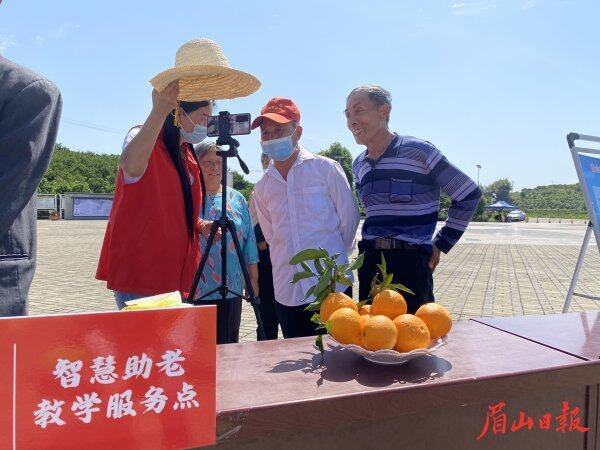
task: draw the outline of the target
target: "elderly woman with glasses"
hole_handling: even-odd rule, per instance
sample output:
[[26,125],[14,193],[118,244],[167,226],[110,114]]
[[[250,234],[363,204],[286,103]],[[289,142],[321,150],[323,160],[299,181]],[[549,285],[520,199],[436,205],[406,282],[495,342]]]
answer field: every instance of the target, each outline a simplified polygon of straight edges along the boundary
[[[221,240],[215,240],[211,249],[199,283],[195,298],[217,306],[217,344],[238,343],[242,305],[242,298],[238,295],[230,293],[228,299],[223,302],[220,293],[216,292],[205,298],[203,296],[219,287],[222,281],[222,277],[226,276],[226,285],[230,291],[241,294],[245,287],[242,271],[231,235],[227,235],[227,271],[225,275],[221,274]],[[259,259],[255,235],[247,203],[243,195],[234,189],[226,187],[227,203],[227,217],[233,221],[244,259],[243,263],[247,266],[255,296],[258,295],[258,275],[257,264]],[[220,148],[212,142],[205,141],[194,147],[205,183],[205,196],[200,211],[200,218],[208,222],[220,219],[222,208],[222,161],[217,152]],[[200,237],[201,252],[207,246],[207,238],[203,233]]]

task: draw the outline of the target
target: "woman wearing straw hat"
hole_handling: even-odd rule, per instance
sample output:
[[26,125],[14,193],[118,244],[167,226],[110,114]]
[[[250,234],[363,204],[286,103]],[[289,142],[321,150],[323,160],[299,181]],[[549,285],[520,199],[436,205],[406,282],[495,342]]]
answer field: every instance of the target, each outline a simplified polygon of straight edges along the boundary
[[95,278],[107,281],[107,287],[114,291],[119,310],[128,300],[177,290],[187,295],[200,259],[199,233],[208,236],[211,223],[199,220],[199,207],[202,201],[201,176],[192,146],[205,138],[207,117],[212,114],[214,104],[212,99],[239,97],[253,92],[261,85],[253,76],[230,68],[227,59],[218,45],[206,38],[186,42],[177,52],[175,66],[153,77],[152,109],[142,127],[133,127],[125,138],[116,184],[115,195]]

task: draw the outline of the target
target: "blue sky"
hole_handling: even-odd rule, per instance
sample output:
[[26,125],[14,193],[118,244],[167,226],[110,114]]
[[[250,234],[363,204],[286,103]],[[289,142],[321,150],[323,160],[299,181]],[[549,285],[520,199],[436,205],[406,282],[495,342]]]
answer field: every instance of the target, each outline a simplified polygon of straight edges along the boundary
[[[600,3],[594,0],[390,1],[210,2],[176,0],[172,2],[107,0],[101,2],[4,0],[0,6],[0,54],[37,71],[56,83],[63,93],[64,107],[58,141],[73,149],[119,154],[124,134],[132,125],[144,122],[151,105],[150,77],[173,65],[176,49],[188,39],[207,36],[221,44],[233,67],[254,73],[262,82],[262,88],[250,97],[218,102],[219,108],[256,115],[269,97],[288,96],[298,104],[303,116],[303,146],[315,152],[336,141],[342,142],[355,156],[362,151],[346,128],[343,111],[347,94],[354,87],[365,83],[382,85],[394,95],[391,128],[398,133],[413,135],[433,142],[455,164],[476,179],[476,164],[482,165],[481,182],[485,184],[504,176],[514,181],[516,188],[555,183],[573,183],[577,178],[564,136],[570,131],[600,135],[600,35],[597,31]],[[251,179],[259,178],[259,135],[241,138],[240,152],[252,170]]]

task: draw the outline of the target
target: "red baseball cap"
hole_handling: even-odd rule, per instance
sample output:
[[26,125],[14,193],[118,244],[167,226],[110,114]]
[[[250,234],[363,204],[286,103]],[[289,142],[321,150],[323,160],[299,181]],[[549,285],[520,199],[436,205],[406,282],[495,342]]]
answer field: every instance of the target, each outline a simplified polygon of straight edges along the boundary
[[251,125],[251,129],[255,129],[261,125],[263,119],[269,119],[280,124],[286,124],[293,121],[296,122],[300,122],[300,114],[299,110],[292,100],[280,97],[274,97],[262,108],[261,115],[255,118]]

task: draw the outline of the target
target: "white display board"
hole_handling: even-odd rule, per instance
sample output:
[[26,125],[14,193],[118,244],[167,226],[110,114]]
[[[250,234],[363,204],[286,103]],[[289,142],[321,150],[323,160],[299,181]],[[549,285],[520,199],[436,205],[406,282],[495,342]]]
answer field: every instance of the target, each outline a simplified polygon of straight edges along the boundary
[[113,199],[95,198],[75,197],[73,200],[73,217],[97,217],[108,218],[112,207]]
[[40,210],[57,210],[57,205],[56,196],[54,195],[49,196],[47,195],[40,194],[37,198],[37,209]]

